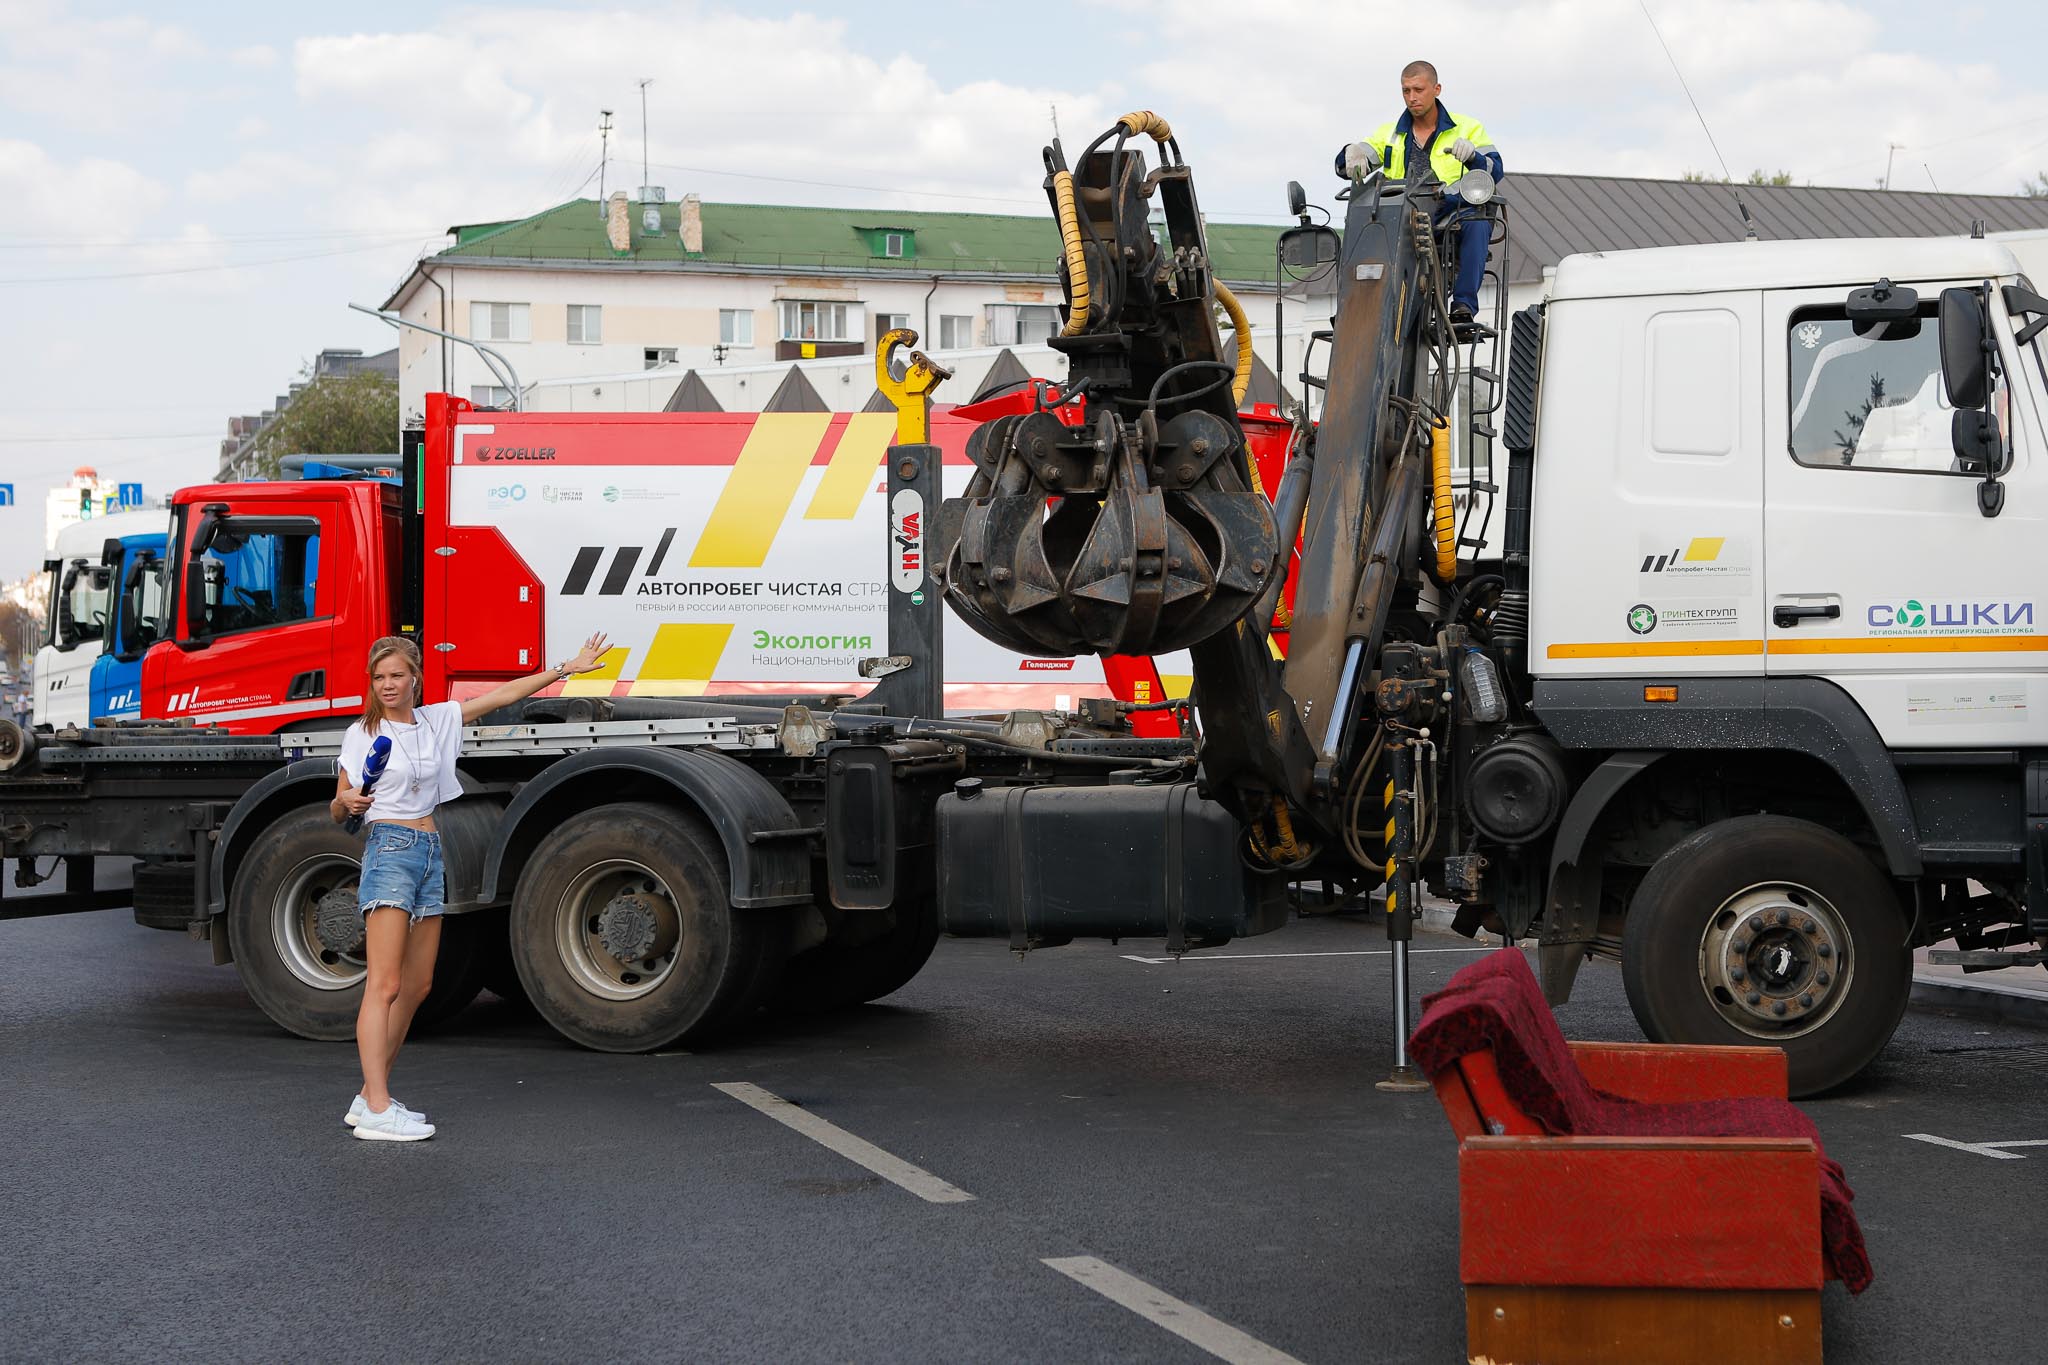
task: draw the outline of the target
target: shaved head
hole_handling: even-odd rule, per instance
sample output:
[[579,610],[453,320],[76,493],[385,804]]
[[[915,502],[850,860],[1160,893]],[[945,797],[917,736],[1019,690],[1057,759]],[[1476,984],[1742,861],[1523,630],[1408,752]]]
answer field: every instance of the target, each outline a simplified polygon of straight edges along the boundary
[[1440,81],[1436,68],[1428,61],[1416,60],[1406,65],[1400,73],[1403,80],[1419,76],[1425,77],[1429,84],[1434,85]]

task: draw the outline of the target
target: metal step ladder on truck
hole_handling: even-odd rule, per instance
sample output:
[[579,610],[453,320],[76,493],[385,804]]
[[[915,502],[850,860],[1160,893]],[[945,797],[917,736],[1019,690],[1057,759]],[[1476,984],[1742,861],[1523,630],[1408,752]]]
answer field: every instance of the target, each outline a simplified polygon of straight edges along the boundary
[[[1637,1018],[1657,1041],[1782,1044],[1800,1094],[1846,1080],[1881,1050],[1904,1007],[1913,945],[1957,939],[1968,966],[2037,964],[2048,921],[2041,674],[2048,652],[2026,591],[2048,499],[2039,300],[2004,250],[1979,241],[1754,243],[1572,258],[1543,309],[1453,333],[1436,204],[1486,189],[1366,179],[1350,188],[1342,241],[1308,240],[1310,259],[1335,258],[1340,294],[1321,423],[1296,433],[1277,491],[1259,491],[1234,400],[1251,357],[1227,365],[1214,308],[1243,316],[1212,278],[1192,178],[1164,121],[1130,114],[1069,163],[1055,141],[1046,182],[1063,241],[1068,383],[974,432],[968,487],[942,502],[921,398],[936,374],[914,365],[887,471],[886,649],[857,661],[876,686],[865,698],[566,696],[464,737],[465,798],[444,810],[452,910],[444,1001],[496,970],[567,1036],[598,1049],[646,1050],[732,1024],[769,999],[802,1008],[876,997],[911,979],[940,933],[1005,936],[1020,951],[1089,936],[1164,938],[1174,952],[1278,927],[1291,884],[1387,889],[1399,1039],[1407,1030],[1406,948],[1422,883],[1458,902],[1460,928],[1536,937],[1547,990],[1562,999],[1586,954],[1619,955]],[[184,729],[0,737],[0,851],[13,858],[116,851],[186,859],[196,898],[183,911],[275,1020],[311,1037],[347,1036],[360,969],[353,843],[325,818],[336,733],[243,737]],[[988,642],[1041,659],[1189,651],[1196,693],[1174,736],[1134,735],[1130,702],[982,720],[945,716],[939,598]],[[464,539],[452,523],[421,586],[452,613],[566,631],[484,525]],[[434,399],[422,499],[484,449],[534,452],[511,416]],[[177,529],[175,621],[222,604],[189,548],[209,541],[200,506]],[[632,584],[651,547],[598,546],[585,577]],[[479,675],[530,671],[509,637]],[[1504,204],[1468,209],[1507,246]],[[1282,658],[1272,629],[1289,590],[1292,632]],[[1486,458],[1499,419],[1505,490]]]

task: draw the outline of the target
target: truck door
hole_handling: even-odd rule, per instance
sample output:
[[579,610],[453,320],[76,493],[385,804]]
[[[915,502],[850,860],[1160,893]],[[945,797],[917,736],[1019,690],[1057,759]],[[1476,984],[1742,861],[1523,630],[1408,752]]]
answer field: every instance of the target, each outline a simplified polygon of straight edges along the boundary
[[112,610],[105,650],[94,664],[92,676],[92,715],[122,719],[141,715],[141,661],[149,646],[158,639],[163,618],[162,535],[125,539],[109,596]]
[[1766,481],[1767,669],[1774,676],[1819,676],[1840,685],[1861,707],[1889,745],[1899,748],[2009,747],[2048,742],[2048,479],[2041,413],[2035,405],[2038,358],[2022,373],[2011,329],[1994,290],[1992,311],[2002,351],[1996,406],[2012,450],[2002,514],[1985,518],[1977,505],[1980,476],[1962,468],[1951,444],[1951,411],[1942,381],[1936,319],[1941,283],[1917,284],[1919,316],[1892,323],[1849,322],[1842,288],[1766,294]]
[[[347,699],[334,696],[333,619],[341,588],[327,562],[336,537],[339,508],[333,501],[311,500],[279,506],[275,499],[242,505],[227,501],[181,506],[175,523],[174,650],[151,654],[150,701],[167,718],[223,725],[238,733],[269,733],[361,707],[360,687]],[[154,665],[163,658],[161,683]]]
[[1559,300],[1546,326],[1541,444],[1534,497],[1532,643],[1541,673],[1548,677],[1753,675],[1761,671],[1762,582],[1756,568],[1762,534],[1761,368],[1756,341],[1761,295],[1753,290],[1711,294]]
[[79,555],[51,562],[51,624],[49,637],[37,660],[34,723],[51,725],[86,724],[90,719],[90,683],[94,665],[101,652],[107,624],[109,569]]

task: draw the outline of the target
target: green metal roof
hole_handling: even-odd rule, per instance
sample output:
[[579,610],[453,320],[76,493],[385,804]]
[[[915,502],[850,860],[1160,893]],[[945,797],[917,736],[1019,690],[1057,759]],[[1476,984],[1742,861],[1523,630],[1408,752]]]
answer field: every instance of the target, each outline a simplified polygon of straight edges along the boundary
[[[702,203],[703,253],[684,253],[678,234],[681,204],[661,205],[661,232],[651,238],[639,232],[641,206],[630,205],[634,249],[622,254],[611,250],[597,201],[580,198],[520,221],[453,226],[456,242],[436,258],[729,264],[773,268],[896,271],[919,276],[950,271],[1051,277],[1054,273],[1060,238],[1051,216],[937,213],[744,204]],[[1277,226],[1212,223],[1207,228],[1214,267],[1224,279],[1258,282],[1272,279]],[[879,254],[880,231],[912,234],[902,258]]]

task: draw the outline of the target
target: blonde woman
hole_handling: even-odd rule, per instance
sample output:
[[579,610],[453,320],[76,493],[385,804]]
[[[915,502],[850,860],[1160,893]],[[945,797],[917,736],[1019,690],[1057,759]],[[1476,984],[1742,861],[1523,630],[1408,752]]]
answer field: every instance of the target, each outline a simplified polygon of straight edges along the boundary
[[[416,642],[396,635],[376,640],[369,654],[365,712],[345,733],[331,815],[338,823],[360,816],[366,835],[358,905],[365,918],[366,980],[356,1027],[363,1082],[344,1119],[360,1139],[413,1142],[433,1136],[435,1127],[389,1096],[388,1076],[414,1014],[432,984],[443,910],[445,871],[434,808],[461,795],[456,768],[463,726],[486,714],[519,701],[564,678],[596,669],[608,646],[602,633],[590,636],[577,656],[548,670],[508,682],[474,698],[423,705],[423,660]],[[379,738],[388,741],[385,766],[368,794],[361,789],[366,765]]]

